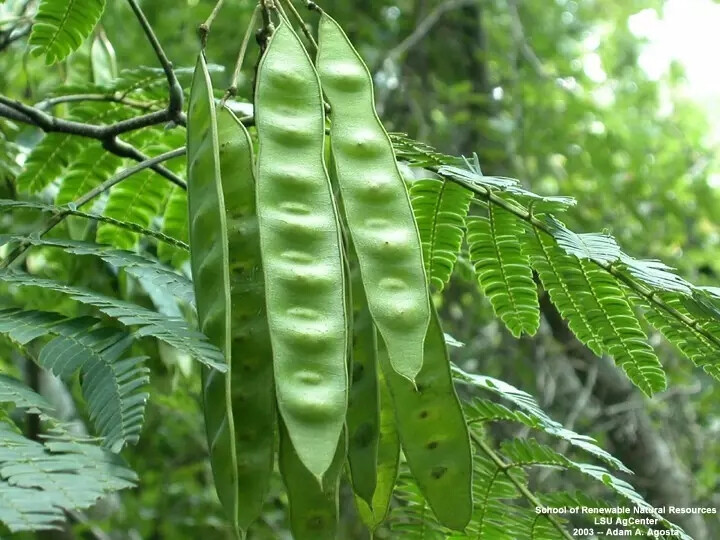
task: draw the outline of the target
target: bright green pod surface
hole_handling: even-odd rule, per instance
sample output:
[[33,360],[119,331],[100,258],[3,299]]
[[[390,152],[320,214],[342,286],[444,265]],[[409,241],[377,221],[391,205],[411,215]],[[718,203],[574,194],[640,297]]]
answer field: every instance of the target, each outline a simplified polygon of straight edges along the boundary
[[[236,462],[238,474],[238,521],[241,529],[246,530],[260,515],[273,470],[275,427],[275,402],[273,379],[272,352],[265,308],[264,288],[256,205],[252,141],[248,133],[232,112],[223,107],[218,110],[217,117],[222,188],[225,204],[229,257],[231,312],[231,395],[236,443]],[[206,387],[206,401],[222,389]]]
[[341,435],[335,456],[321,483],[310,473],[300,460],[291,442],[283,422],[280,420],[279,466],[286,488],[289,504],[290,527],[295,540],[338,540],[339,506],[339,483],[346,454],[345,450],[347,445],[344,434]]
[[380,415],[377,373],[376,340],[375,330],[367,303],[357,267],[351,269],[352,298],[353,302],[352,373],[347,415],[348,443],[348,459],[354,493],[371,505],[376,486]]
[[332,463],[343,426],[347,407],[348,378],[346,363],[348,344],[342,252],[336,210],[324,161],[324,109],[319,80],[313,66],[298,37],[288,25],[281,23],[273,35],[258,68],[255,96],[255,118],[258,135],[257,180],[257,202],[268,317],[273,353],[278,406],[299,459],[319,479]]
[[192,82],[189,104],[187,137],[189,237],[191,252],[191,265],[200,330],[223,352],[228,366],[227,374],[224,375],[204,367],[202,371],[203,399],[206,431],[211,457],[211,463],[218,496],[233,526],[238,529],[238,484],[233,413],[229,390],[232,378],[231,345],[231,305],[228,236],[220,167],[218,132],[211,82],[204,56],[201,52],[198,58]]
[[464,415],[453,385],[444,337],[437,314],[433,308],[431,321],[425,343],[425,360],[421,371],[416,378],[417,391],[390,367],[386,351],[380,342],[378,356],[392,396],[400,441],[410,469],[418,485],[440,523],[451,529],[463,530],[469,522],[472,512],[472,451]]
[[377,371],[380,400],[380,432],[378,445],[375,488],[370,506],[363,500],[356,499],[359,512],[363,521],[371,530],[375,530],[387,517],[393,492],[399,471],[400,443],[397,432],[395,415],[390,393],[381,371]]
[[412,380],[420,370],[423,362],[423,344],[430,319],[428,284],[423,263],[421,243],[406,187],[397,166],[392,144],[375,111],[372,79],[366,66],[338,24],[324,13],[320,21],[317,64],[324,91],[331,106],[331,145],[348,225],[358,257],[370,311],[388,350],[391,363],[396,372]]

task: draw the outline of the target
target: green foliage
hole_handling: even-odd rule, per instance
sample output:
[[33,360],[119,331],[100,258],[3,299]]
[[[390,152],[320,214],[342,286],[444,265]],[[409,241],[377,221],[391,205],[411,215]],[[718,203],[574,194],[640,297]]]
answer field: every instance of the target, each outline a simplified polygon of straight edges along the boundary
[[[183,242],[188,242],[187,192],[176,186],[173,186],[170,191],[166,200],[162,220],[162,233],[167,236],[171,237]],[[167,243],[158,244],[158,256],[162,261],[171,263],[175,267],[179,266],[188,259],[188,251]]]
[[202,363],[222,371],[224,367],[223,356],[217,348],[209,344],[204,336],[198,332],[189,328],[186,322],[180,318],[167,316],[134,304],[99,294],[83,288],[64,285],[55,281],[34,276],[18,271],[5,269],[0,271],[0,281],[22,287],[36,287],[62,293],[81,303],[95,307],[108,316],[126,326],[140,326],[134,333],[134,337],[153,336],[194,357]]
[[[565,532],[566,518],[561,514],[537,514],[536,507],[542,503],[552,507],[562,507],[562,502],[573,501],[566,506],[584,506],[588,508],[605,508],[608,504],[603,500],[562,492],[544,494],[529,488],[529,472],[536,467],[579,472],[612,491],[624,505],[641,508],[646,515],[658,519],[665,529],[682,538],[689,538],[680,528],[668,522],[626,482],[612,475],[606,467],[572,460],[552,448],[532,438],[506,438],[496,450],[492,448],[485,433],[485,425],[496,422],[518,422],[543,434],[564,439],[580,450],[601,459],[614,470],[627,471],[624,465],[601,449],[590,438],[581,436],[564,428],[545,414],[531,396],[503,382],[488,377],[468,374],[454,366],[453,371],[456,380],[484,392],[489,392],[510,402],[513,408],[483,398],[473,397],[466,404],[476,453],[473,459],[473,499],[475,503],[472,518],[464,532],[460,533],[446,529],[438,523],[412,477],[406,473],[401,475],[396,494],[402,504],[394,508],[389,518],[390,528],[395,534],[410,538],[430,538],[445,539],[486,538],[514,540],[520,538],[554,539],[567,537]],[[584,514],[584,520],[591,519],[592,514]],[[639,526],[647,532],[648,527]]]
[[88,405],[90,417],[105,446],[118,453],[126,443],[133,444],[137,442],[142,425],[144,410],[148,394],[140,391],[149,382],[147,369],[141,364],[145,358],[119,359],[134,341],[126,332],[98,325],[100,321],[91,317],[66,318],[52,312],[28,311],[8,309],[0,311],[0,331],[19,344],[25,345],[38,338],[48,335],[58,336],[44,345],[38,356],[37,363],[67,381],[80,370],[83,395]]
[[127,273],[142,281],[145,285],[165,291],[172,295],[176,299],[192,305],[194,301],[193,283],[186,277],[165,266],[160,262],[149,255],[115,249],[111,246],[82,241],[78,241],[56,238],[48,238],[13,236],[7,236],[4,240],[25,243],[34,246],[53,247],[75,255],[95,256],[100,258],[111,266],[124,269]]
[[[71,436],[62,425],[54,425],[42,442],[31,440],[18,433],[12,426],[0,420],[0,520],[13,532],[56,529],[64,518],[64,511],[88,509],[101,497],[112,492],[133,487],[137,479],[136,475],[126,467],[120,458],[86,440]],[[18,381],[0,374],[0,403],[12,403],[19,407],[32,409],[34,414],[50,409],[42,397],[28,389]],[[43,414],[42,418],[52,420]]]
[[536,286],[533,279],[528,258],[522,249],[520,240],[523,235],[523,225],[504,209],[489,205],[487,217],[473,217],[468,222],[468,233],[467,240],[470,252],[470,259],[473,264],[480,284],[490,300],[497,315],[501,318],[513,335],[517,337],[524,333],[532,336],[538,329],[540,317]]
[[[450,367],[465,402],[460,412],[448,372],[448,345],[467,363],[477,355],[482,373],[500,370],[527,383],[536,376],[524,359],[536,360],[545,405],[562,410],[586,353],[551,339],[557,327],[553,306],[582,343],[597,355],[610,354],[640,390],[650,396],[671,385],[679,390],[645,408],[678,424],[689,416],[681,399],[687,379],[653,329],[698,366],[699,406],[691,412],[715,421],[707,375],[720,380],[720,290],[694,285],[656,259],[636,259],[623,252],[613,234],[634,251],[671,261],[699,283],[718,271],[713,259],[715,197],[704,181],[706,153],[692,148],[702,134],[697,117],[651,119],[661,86],[648,83],[634,64],[640,46],[624,25],[626,17],[653,4],[650,0],[624,3],[603,0],[589,8],[581,3],[463,6],[458,9],[399,2],[391,11],[334,2],[349,13],[348,35],[362,37],[363,53],[377,68],[371,76],[343,33],[327,15],[322,20],[318,64],[325,98],[331,102],[330,144],[334,158],[344,161],[344,208],[362,200],[346,188],[355,181],[366,196],[396,172],[394,163],[376,169],[379,157],[393,154],[370,111],[375,102],[385,118],[459,153],[478,147],[472,160],[451,157],[397,132],[390,135],[395,158],[404,166],[427,277],[442,297],[443,325],[467,345],[442,336],[438,320],[424,346],[436,349],[413,386],[385,364],[395,404],[376,369],[371,331],[352,350],[367,350],[364,374],[373,373],[380,388],[380,421],[371,435],[349,432],[348,450],[358,512],[377,537],[438,538],[567,538],[569,522],[533,512],[536,505],[608,507],[612,498],[652,510],[630,484],[613,475],[631,471],[595,441],[551,419],[531,396],[500,380]],[[202,226],[206,219],[188,220],[186,192],[150,170],[129,177],[81,212],[72,203],[128,163],[96,140],[49,132],[38,144],[31,134],[4,120],[0,127],[0,190],[34,200],[0,200],[6,255],[18,243],[33,250],[23,263],[28,272],[0,269],[2,303],[19,307],[0,311],[0,329],[16,346],[0,343],[0,370],[16,370],[33,359],[66,382],[59,387],[83,393],[88,422],[111,450],[125,449],[143,478],[144,489],[123,499],[111,518],[97,517],[109,531],[133,526],[143,538],[234,534],[217,511],[205,446],[210,446],[216,483],[227,507],[235,478],[254,463],[215,459],[223,430],[234,421],[228,397],[243,411],[276,390],[270,380],[255,385],[242,369],[223,379],[229,355],[202,322],[208,318],[199,305],[202,334],[192,330],[193,283],[151,256],[187,272],[189,229],[193,229],[194,287],[201,269],[231,274],[231,285],[205,277],[202,291],[234,296],[250,322],[231,321],[239,342],[262,335],[264,287],[246,246],[231,242],[224,263],[205,255],[221,246]],[[122,32],[123,61],[144,55],[131,36],[143,33],[118,17],[118,6],[110,5],[92,43],[37,83],[31,80],[34,61],[0,64],[12,93],[50,97],[36,106],[59,117],[101,126],[166,108],[168,101],[165,70],[142,67],[117,74],[108,46],[100,52],[108,71],[94,69],[105,32]],[[285,94],[255,103],[254,142],[282,141],[283,151],[267,157],[265,185],[273,188],[259,210],[279,219],[259,226],[289,240],[275,252],[265,250],[263,263],[274,263],[312,243],[317,224],[297,204],[308,184],[278,194],[308,163],[307,139],[321,137],[321,123],[306,132],[304,84],[317,85],[310,64],[301,78],[284,56],[266,77]],[[337,481],[346,449],[332,440],[298,442],[285,435],[279,449],[290,509],[278,475],[273,476],[263,519],[250,529],[252,538],[278,538],[290,527],[297,537],[352,536],[338,519]],[[61,508],[84,509],[104,490],[91,486],[82,498],[54,492],[57,461],[33,477],[44,491],[11,485],[23,445],[14,439],[8,466],[0,460],[0,517],[16,531],[42,528],[62,518]],[[85,10],[85,21],[68,16],[83,3],[42,0],[31,42],[37,45],[43,31],[55,34],[41,45],[48,61],[63,59],[89,35],[98,18]],[[310,247],[308,261],[284,260],[282,280],[301,284],[287,295],[295,303],[271,307],[269,317],[286,315],[291,330],[312,319],[306,300],[314,283],[344,283],[340,269],[318,271],[328,252]],[[389,196],[362,210],[342,232],[368,234],[370,249],[393,243],[413,224],[395,210],[376,212]],[[205,17],[214,2],[201,0],[181,10],[167,0],[142,4],[159,35],[193,27],[185,17]],[[149,156],[183,145],[182,117],[172,123],[123,133],[119,139]],[[327,379],[327,366],[308,362],[323,353],[318,340],[311,339],[279,381],[306,390]],[[436,449],[468,432],[448,425],[469,425],[473,464],[452,487],[442,484],[448,468]],[[365,276],[365,287],[386,286],[382,299],[403,316],[402,284],[386,279],[401,266],[400,250],[377,267],[379,278]],[[47,411],[48,405],[24,383],[0,374],[0,401]],[[84,229],[56,227],[53,239],[32,235],[39,213],[83,218]],[[240,207],[226,195],[241,186],[234,174],[221,174],[226,189],[208,214],[219,217]],[[333,458],[324,493],[306,466],[323,442],[323,459]],[[257,428],[239,414],[237,443],[250,452],[252,436],[271,436],[275,428]],[[238,17],[217,18],[208,52],[230,58],[221,28],[231,19],[235,36]],[[196,53],[194,39],[167,40],[173,61]],[[581,67],[597,55],[609,80],[593,85]],[[45,460],[57,459],[53,449],[21,437],[14,426],[6,428]],[[715,493],[715,465],[702,464],[702,491]],[[318,391],[314,407],[302,402],[294,412],[310,417],[329,401]],[[226,227],[240,236],[258,232],[254,221],[237,220]],[[22,423],[23,415],[0,408],[0,435],[11,422]],[[576,201],[555,195],[559,185],[578,195],[584,204],[556,219]],[[587,409],[604,398],[588,374]],[[692,436],[676,442],[678,454],[696,445],[697,429],[688,429]],[[415,21],[432,22],[432,31],[414,43]],[[407,462],[395,487],[399,454],[398,428]],[[614,453],[624,451],[615,431],[600,424],[612,441]],[[149,369],[152,373],[154,406],[145,408]],[[78,468],[62,480],[64,488],[78,488]],[[205,362],[201,389],[191,355]],[[191,190],[209,177],[205,168],[189,180]],[[358,451],[363,453],[365,477],[356,482]],[[537,336],[511,347],[508,334]],[[64,296],[53,312],[32,310]],[[230,357],[246,360],[249,348],[239,345]],[[615,226],[615,232],[579,233],[573,231]],[[209,437],[199,432],[201,400]],[[510,332],[497,332],[489,307]],[[482,167],[524,179],[483,175]],[[0,34],[0,50],[19,27]],[[605,89],[613,96],[612,110],[601,103]],[[180,160],[165,165],[183,179]],[[243,7],[225,5],[223,13],[244,14]],[[68,232],[99,243],[65,240]],[[555,398],[551,377],[564,378]],[[137,438],[145,421],[153,437]],[[664,520],[659,528],[687,536]],[[60,453],[81,468],[84,458]],[[94,96],[78,106],[74,94]],[[322,117],[322,102],[316,103],[313,119]],[[192,70],[176,69],[182,83]],[[16,499],[25,508],[5,510]],[[240,77],[241,90],[254,77]],[[451,281],[456,267],[464,280]],[[602,33],[602,48],[591,44]],[[386,51],[393,38],[401,45]],[[474,302],[481,292],[489,302]]]
[[149,382],[149,369],[143,366],[144,356],[120,360],[132,342],[132,338],[125,332],[107,328],[90,329],[84,324],[79,324],[74,328],[64,328],[58,332],[62,335],[53,339],[43,348],[38,357],[38,364],[66,381],[80,369],[83,395],[88,404],[90,418],[99,434],[103,439],[103,444],[118,453],[125,444],[136,444],[139,438],[148,394],[138,391]]
[[105,0],[41,0],[36,14],[29,43],[37,48],[38,53],[45,55],[45,60],[48,65],[56,63],[66,58],[70,53],[79,48],[92,31],[102,14],[105,7]]
[[[709,321],[704,324],[695,321],[692,314],[685,314],[662,301],[659,294],[684,292],[686,301],[694,288],[679,277],[673,275],[666,266],[651,262],[635,260],[622,253],[614,239],[606,234],[576,234],[548,213],[567,204],[568,199],[543,198],[518,187],[517,182],[510,179],[483,176],[476,163],[466,162],[465,169],[449,163],[437,167],[437,172],[472,191],[489,208],[500,209],[516,232],[505,237],[505,245],[514,249],[516,256],[505,262],[500,256],[490,267],[500,284],[504,284],[503,275],[524,272],[526,291],[531,289],[528,280],[530,260],[550,298],[578,338],[597,354],[609,352],[638,387],[649,396],[666,388],[664,369],[649,344],[633,308],[642,308],[643,302],[633,307],[631,292],[668,313],[686,329],[697,328],[710,345],[720,352],[720,340],[709,331],[709,323],[719,312],[713,308],[700,310]],[[405,147],[416,149],[405,151],[411,162],[441,162],[443,158],[425,147],[406,142]],[[493,237],[490,218],[475,223],[484,224],[480,238],[484,253],[493,246],[485,240]],[[522,242],[530,256],[529,261],[516,243],[521,237],[519,231],[529,229],[530,240]],[[472,254],[473,238],[474,218],[470,218],[468,241]],[[512,302],[501,302],[501,311],[513,306]],[[529,208],[522,205],[521,200],[529,200]]]
[[456,184],[432,178],[413,181],[410,188],[411,200],[422,243],[424,265],[429,279],[437,291],[441,291],[449,281],[462,243],[466,218],[472,197],[472,193]]
[[85,212],[71,206],[62,207],[38,202],[9,200],[5,199],[0,199],[0,208],[15,209],[30,209],[57,215],[66,212],[70,215],[80,217],[100,223],[108,223],[120,229],[124,229],[146,238],[152,238],[164,245],[179,250],[179,252],[187,252],[189,247],[185,240],[167,235],[162,232],[146,228],[134,223],[128,222],[89,212]]

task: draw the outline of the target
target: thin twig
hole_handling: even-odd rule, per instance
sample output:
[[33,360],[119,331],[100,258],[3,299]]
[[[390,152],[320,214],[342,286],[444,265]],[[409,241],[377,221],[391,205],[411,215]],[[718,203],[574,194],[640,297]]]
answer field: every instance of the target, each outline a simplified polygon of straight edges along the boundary
[[[85,194],[72,203],[68,205],[68,208],[58,213],[49,219],[47,225],[37,234],[41,237],[50,231],[72,213],[72,211],[84,205],[122,181],[141,171],[152,167],[168,160],[184,155],[187,149],[183,147],[159,155],[146,160],[120,172]],[[8,255],[9,256],[0,263],[0,268],[7,268],[31,246],[29,242],[24,241]]]
[[145,110],[151,110],[156,106],[150,102],[144,102],[124,97],[118,93],[112,94],[104,94],[100,93],[96,94],[90,93],[88,94],[80,94],[64,95],[46,99],[35,104],[35,107],[41,110],[45,110],[53,107],[59,104],[65,103],[90,101],[95,102],[110,102],[122,104],[134,108]]
[[169,119],[179,123],[179,119],[182,114],[184,96],[182,88],[173,70],[172,64],[166,55],[153,30],[137,2],[137,0],[127,0],[131,8],[135,14],[147,38],[154,50],[167,78],[169,90],[169,100],[168,111]]
[[[595,385],[597,381],[598,372],[598,368],[597,364],[593,364],[590,368],[588,372],[586,381],[582,390],[579,394],[564,424],[564,428],[568,430],[573,430],[575,423],[588,404],[592,396]],[[537,478],[537,482],[542,483],[553,471],[548,468],[541,471]],[[562,454],[565,454],[570,446],[568,440],[563,440],[559,445],[557,451]]]
[[4,33],[5,35],[0,42],[0,53],[6,49],[15,42],[21,39],[30,34],[31,28],[32,27],[28,26],[18,32],[16,27]]
[[202,49],[205,49],[212,24],[217,16],[224,3],[224,0],[218,0],[216,4],[211,13],[205,22],[200,25],[198,29],[198,33],[200,38],[201,44]]
[[526,36],[516,0],[507,0],[508,9],[512,17],[511,26],[511,30],[513,38],[518,45],[523,56],[526,60],[540,77],[548,79],[553,77],[548,71],[527,41]]
[[88,518],[82,512],[74,510],[65,510],[71,521],[75,522],[85,527],[87,533],[91,535],[96,540],[113,540],[107,534],[98,527],[92,524]]
[[283,2],[284,2],[292,14],[296,21],[299,25],[303,33],[308,40],[312,45],[316,53],[318,49],[318,45],[311,32],[310,33],[309,25],[305,23],[304,19],[297,10],[293,4],[292,0],[280,0],[279,3],[280,7]]
[[259,10],[259,6],[256,6],[252,13],[250,21],[245,33],[243,39],[236,63],[233,74],[230,87],[228,88],[224,97],[223,98],[223,102],[227,100],[230,97],[234,97],[237,93],[237,86],[242,67],[251,35],[253,33],[253,29],[256,23]]
[[387,53],[379,65],[381,66],[385,61],[397,59],[402,56],[419,43],[432,29],[440,20],[445,13],[463,7],[479,4],[480,0],[446,0],[437,6],[418,24],[414,31],[401,42]]

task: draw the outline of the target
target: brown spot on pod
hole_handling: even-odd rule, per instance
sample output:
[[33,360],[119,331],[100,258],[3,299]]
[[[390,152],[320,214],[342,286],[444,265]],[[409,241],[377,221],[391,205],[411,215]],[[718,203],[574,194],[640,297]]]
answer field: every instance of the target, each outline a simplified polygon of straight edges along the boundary
[[447,467],[441,466],[436,466],[438,467],[434,467],[431,471],[431,475],[434,479],[438,480],[444,476],[448,470]]

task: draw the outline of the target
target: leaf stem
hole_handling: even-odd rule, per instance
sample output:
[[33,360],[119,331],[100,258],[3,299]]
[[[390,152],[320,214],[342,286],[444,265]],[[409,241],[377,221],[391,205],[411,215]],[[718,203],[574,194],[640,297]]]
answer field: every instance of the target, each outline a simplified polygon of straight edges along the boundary
[[233,73],[230,87],[227,90],[222,102],[225,102],[230,97],[234,97],[237,93],[237,86],[239,78],[249,42],[251,34],[256,23],[260,7],[258,4],[252,12],[251,18],[245,33],[243,39]]
[[[498,468],[510,481],[528,502],[535,508],[544,506],[530,490],[521,482],[514,477],[509,471],[512,465],[507,463],[483,440],[470,430],[470,436],[472,440],[494,463]],[[557,519],[552,514],[545,514],[547,519],[566,540],[573,540],[573,537]]]
[[213,23],[223,5],[225,0],[218,0],[211,13],[208,17],[205,22],[201,24],[198,28],[198,33],[200,38],[201,46],[203,50],[206,48],[208,37]]
[[[68,208],[62,210],[49,219],[44,228],[37,234],[41,237],[50,231],[72,213],[76,209],[86,204],[101,194],[124,180],[137,173],[158,164],[176,157],[183,156],[186,152],[186,148],[182,147],[145,160],[135,165],[120,172],[85,194],[72,203],[68,204]],[[31,246],[30,242],[21,242],[19,246],[14,249],[0,264],[0,269],[7,268]],[[185,182],[180,186],[186,189]]]
[[304,20],[293,4],[292,0],[278,0],[279,8],[283,2],[284,2],[292,14],[296,21],[299,25],[303,33],[308,40],[312,45],[316,53],[318,49],[318,45],[311,32],[310,32],[308,24]]
[[[693,330],[701,334],[720,348],[720,339],[699,325],[692,318],[688,317],[663,301],[652,291],[625,274],[611,264],[593,259],[588,259],[593,263],[624,283],[630,289]],[[510,203],[486,187],[475,184],[450,175],[440,175],[447,180],[452,181],[468,189],[487,202],[499,206],[530,224],[534,228],[552,236],[552,232],[549,226],[526,210]],[[436,172],[439,167],[430,167]]]

